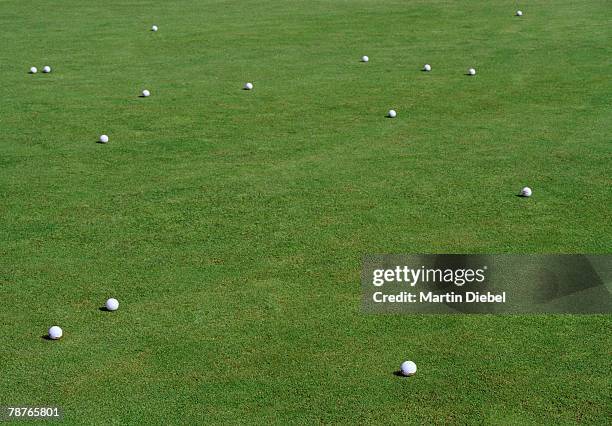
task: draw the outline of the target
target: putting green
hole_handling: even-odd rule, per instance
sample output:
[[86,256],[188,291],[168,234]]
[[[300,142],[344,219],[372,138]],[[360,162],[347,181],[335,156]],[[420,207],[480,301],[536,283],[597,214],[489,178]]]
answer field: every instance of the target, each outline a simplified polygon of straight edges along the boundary
[[[362,256],[369,253],[610,253],[611,232],[610,6],[605,0],[534,2],[520,5],[501,1],[197,1],[26,2],[0,1],[2,101],[0,105],[0,336],[0,405],[59,405],[68,423],[388,423],[606,423],[610,409],[610,316],[371,316],[361,313],[359,276]],[[409,379],[395,376],[401,362],[408,359],[417,363],[418,373]],[[41,338],[52,324],[62,326],[65,335],[57,342]],[[121,309],[112,313],[99,310],[109,296],[118,298]],[[52,66],[52,73],[27,74],[30,67]],[[515,197],[524,185],[534,189],[531,199]],[[109,144],[96,143],[101,134],[109,135]],[[395,119],[384,118],[390,108],[398,111]],[[252,91],[241,90],[247,81],[255,84]],[[151,90],[151,97],[139,98],[142,89]],[[429,62],[432,72],[420,71]]]

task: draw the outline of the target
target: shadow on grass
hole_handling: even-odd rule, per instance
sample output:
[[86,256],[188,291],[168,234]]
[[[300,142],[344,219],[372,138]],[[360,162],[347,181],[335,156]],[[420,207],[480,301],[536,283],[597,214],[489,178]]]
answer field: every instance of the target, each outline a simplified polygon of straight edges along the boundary
[[54,340],[47,334],[45,334],[41,336],[41,339],[46,340],[50,340],[48,341]]
[[112,312],[109,310],[104,306],[103,306],[99,308],[100,311],[107,312]]

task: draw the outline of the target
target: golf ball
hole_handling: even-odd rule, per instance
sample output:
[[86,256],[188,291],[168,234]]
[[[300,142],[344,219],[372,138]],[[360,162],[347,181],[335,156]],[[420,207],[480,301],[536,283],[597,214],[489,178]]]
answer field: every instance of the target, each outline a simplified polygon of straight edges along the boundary
[[156,32],[158,31],[158,27],[155,25],[154,24],[151,28],[151,31]]
[[52,326],[48,331],[48,337],[53,340],[57,340],[61,338],[63,334],[63,330],[58,326]]
[[108,311],[115,311],[119,308],[119,304],[118,300],[113,298],[110,298],[106,301],[105,306]]
[[524,197],[529,197],[532,195],[532,191],[531,188],[527,187],[523,187],[525,188],[522,188],[520,195]]
[[393,118],[395,118],[397,114],[395,110],[392,109],[388,111],[388,117]]
[[102,143],[107,143],[109,141],[109,137],[106,135],[101,135],[99,138],[99,142]]
[[244,85],[244,89],[247,90],[252,90],[253,88],[253,84],[249,82],[248,82]]
[[367,62],[369,61],[369,57],[364,55],[363,57],[362,55],[361,62]]
[[476,70],[473,68],[469,68],[468,70],[468,74],[472,76],[475,75],[476,75]]
[[423,68],[423,70],[429,72],[427,71],[431,71],[431,67],[430,64],[425,64]]
[[43,69],[43,73],[50,73],[51,71],[51,67],[49,66],[44,66]]
[[415,374],[417,370],[417,368],[416,364],[412,361],[405,361],[401,364],[400,368],[402,376],[411,376]]
[[516,16],[522,16],[523,14],[524,13],[520,10],[519,10],[517,11],[516,12]]
[[146,90],[146,89],[142,91],[141,96],[144,97],[149,97],[150,95],[150,94],[149,90]]
[[32,74],[36,74],[38,71],[36,67],[31,67],[29,71]]

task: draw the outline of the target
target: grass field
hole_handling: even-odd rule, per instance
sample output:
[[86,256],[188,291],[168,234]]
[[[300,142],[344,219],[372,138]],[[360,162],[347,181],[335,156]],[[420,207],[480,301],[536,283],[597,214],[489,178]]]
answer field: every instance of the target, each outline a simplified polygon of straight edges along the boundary
[[[600,424],[610,420],[612,322],[609,315],[571,316],[404,316],[364,315],[361,311],[359,278],[362,255],[373,253],[611,253],[612,225],[610,40],[612,11],[608,1],[348,1],[84,1],[28,2],[0,0],[0,196],[0,405],[61,405],[67,423],[398,423]],[[405,358],[416,361],[420,373],[408,380],[392,374]],[[63,327],[65,337],[56,343],[41,338],[54,323]],[[119,312],[101,312],[99,308],[111,295],[121,301]],[[52,65],[53,73],[28,75],[29,66]],[[534,188],[531,199],[515,197],[522,185]],[[107,145],[94,143],[103,132],[111,138]],[[397,119],[384,118],[390,107],[398,111]],[[240,90],[247,80],[255,83],[254,91]],[[137,98],[143,88],[151,90],[151,98]],[[430,74],[419,71],[425,62],[433,65]],[[464,75],[469,66],[477,69],[475,78]]]

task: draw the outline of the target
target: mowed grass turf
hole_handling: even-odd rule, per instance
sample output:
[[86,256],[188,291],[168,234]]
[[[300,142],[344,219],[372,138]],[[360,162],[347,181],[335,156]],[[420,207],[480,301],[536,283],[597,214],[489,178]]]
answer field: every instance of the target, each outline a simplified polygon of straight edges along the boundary
[[[606,1],[481,2],[465,1],[90,1],[32,2],[0,1],[0,127],[0,405],[60,405],[68,423],[501,423],[601,423],[609,421],[612,337],[610,316],[368,316],[361,313],[359,276],[364,253],[610,253],[611,225],[610,8]],[[392,374],[406,358],[417,362],[419,373],[408,380]],[[65,338],[55,342],[42,339],[49,325],[63,326]],[[119,312],[99,311],[107,296],[120,299]],[[53,74],[27,75],[31,66],[51,65]],[[530,200],[515,197],[522,186],[534,188]],[[107,145],[94,143],[103,132],[111,138]],[[399,113],[395,120],[383,117],[391,107]],[[143,88],[151,90],[150,99],[137,98]],[[240,90],[246,81],[254,82],[254,91]],[[425,62],[433,65],[430,74],[419,71]],[[470,66],[477,69],[475,78],[464,75]],[[512,16],[521,7],[524,17]]]

